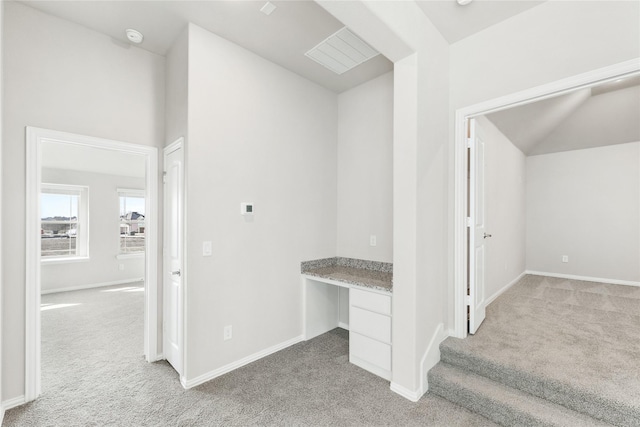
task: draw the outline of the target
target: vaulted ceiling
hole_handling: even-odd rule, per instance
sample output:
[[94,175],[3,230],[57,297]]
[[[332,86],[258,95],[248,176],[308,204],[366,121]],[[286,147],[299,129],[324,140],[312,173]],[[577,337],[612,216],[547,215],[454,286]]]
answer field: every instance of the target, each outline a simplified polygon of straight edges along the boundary
[[570,93],[486,115],[506,137],[526,155],[536,155],[640,141],[640,75],[605,83],[589,88],[579,89]]
[[[341,75],[336,74],[304,56],[306,52],[343,27],[344,25],[312,0],[271,0],[277,9],[267,16],[259,11],[267,1],[191,1],[187,0],[143,1],[96,1],[20,0],[26,4],[50,14],[101,32],[123,43],[129,43],[125,35],[125,29],[132,28],[144,33],[144,41],[139,47],[164,56],[180,32],[184,30],[190,21],[304,77],[338,93],[358,85],[393,69],[393,63],[380,55]],[[477,0],[466,6],[461,6],[454,0],[431,1],[418,1],[419,6],[450,43],[465,37],[544,2],[538,1],[503,1]]]
[[[25,4],[66,20],[79,24],[110,36],[118,43],[128,43],[124,30],[131,27],[142,32],[146,38],[139,47],[164,56],[178,35],[192,22],[337,93],[347,90],[393,69],[393,64],[380,54],[340,76],[304,56],[304,53],[343,27],[343,24],[312,0],[271,0],[277,9],[267,16],[259,11],[267,1],[199,1],[181,0],[145,1],[125,0],[97,1],[19,0]],[[527,155],[625,142],[640,139],[640,125],[638,121],[640,106],[637,87],[617,90],[614,83],[603,88],[588,89],[489,115],[490,119]],[[458,41],[539,5],[545,1],[513,0],[476,0],[463,7],[454,0],[416,0],[417,4],[450,44]],[[600,123],[606,123],[609,130],[604,135]]]

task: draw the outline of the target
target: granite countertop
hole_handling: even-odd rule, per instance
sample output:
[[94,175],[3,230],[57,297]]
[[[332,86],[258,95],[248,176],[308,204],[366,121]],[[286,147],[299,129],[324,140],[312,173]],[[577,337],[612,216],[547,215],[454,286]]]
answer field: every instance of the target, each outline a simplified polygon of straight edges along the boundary
[[386,263],[353,259],[349,258],[336,257],[325,259],[303,262],[301,266],[301,273],[311,276],[319,277],[391,293],[392,291],[392,284],[393,272],[391,263]]

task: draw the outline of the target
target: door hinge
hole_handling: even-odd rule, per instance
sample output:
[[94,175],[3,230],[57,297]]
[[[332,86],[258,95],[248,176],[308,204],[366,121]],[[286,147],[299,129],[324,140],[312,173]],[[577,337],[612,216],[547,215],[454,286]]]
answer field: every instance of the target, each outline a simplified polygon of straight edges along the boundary
[[166,180],[167,172],[165,171],[163,171],[162,180],[163,184],[166,184]]
[[471,304],[471,300],[470,295],[465,295],[465,305],[470,306]]
[[472,148],[473,144],[473,139],[471,138],[467,138],[467,148]]
[[467,217],[466,220],[466,225],[467,227],[471,227],[472,223],[471,217]]

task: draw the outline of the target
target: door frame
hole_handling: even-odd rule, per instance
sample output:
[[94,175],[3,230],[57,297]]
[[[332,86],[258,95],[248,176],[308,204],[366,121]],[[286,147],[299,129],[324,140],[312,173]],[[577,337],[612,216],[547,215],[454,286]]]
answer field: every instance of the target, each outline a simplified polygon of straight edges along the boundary
[[51,142],[116,151],[125,154],[142,155],[145,159],[145,203],[149,218],[146,230],[145,252],[144,355],[149,363],[163,358],[158,353],[158,253],[158,149],[153,147],[27,126],[26,131],[26,284],[25,355],[25,403],[34,400],[41,394],[41,326],[40,309],[41,295],[40,218],[41,159],[43,143]]
[[[186,390],[187,356],[186,345],[187,331],[185,319],[186,317],[186,303],[187,293],[185,292],[187,281],[186,254],[187,248],[185,244],[185,239],[187,227],[186,214],[186,200],[187,196],[186,191],[186,148],[184,142],[184,137],[179,137],[175,141],[163,148],[163,195],[164,199],[163,214],[163,218],[167,219],[166,211],[169,207],[166,196],[167,189],[165,184],[164,175],[166,172],[166,160],[168,155],[177,150],[182,149],[182,201],[181,212],[182,224],[180,225],[182,229],[182,253],[181,278],[182,282],[181,286],[182,292],[181,298],[182,306],[180,311],[181,315],[179,321],[181,353],[181,365],[179,374],[181,384]],[[166,243],[169,236],[167,229],[168,225],[165,219],[163,230],[163,257],[162,282],[163,296],[165,288],[164,285],[165,281],[170,280],[170,274],[171,266],[166,263],[164,257],[166,253]],[[162,308],[163,316],[163,330],[162,343],[164,349],[164,316],[166,299],[163,298]]]
[[631,60],[598,69],[518,92],[465,107],[456,110],[455,115],[453,172],[454,176],[454,201],[453,288],[453,306],[454,322],[450,335],[461,339],[467,336],[467,303],[466,293],[468,277],[467,268],[468,259],[467,214],[468,205],[467,200],[467,123],[469,119],[479,116],[527,104],[620,78],[640,74],[640,57]]

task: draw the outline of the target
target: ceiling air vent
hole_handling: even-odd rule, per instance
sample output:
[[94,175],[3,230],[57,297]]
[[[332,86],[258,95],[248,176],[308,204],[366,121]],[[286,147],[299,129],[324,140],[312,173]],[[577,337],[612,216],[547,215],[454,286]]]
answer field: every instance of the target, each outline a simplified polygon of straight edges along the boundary
[[310,50],[304,54],[315,61],[339,75],[378,55],[378,52],[345,27],[333,34]]

